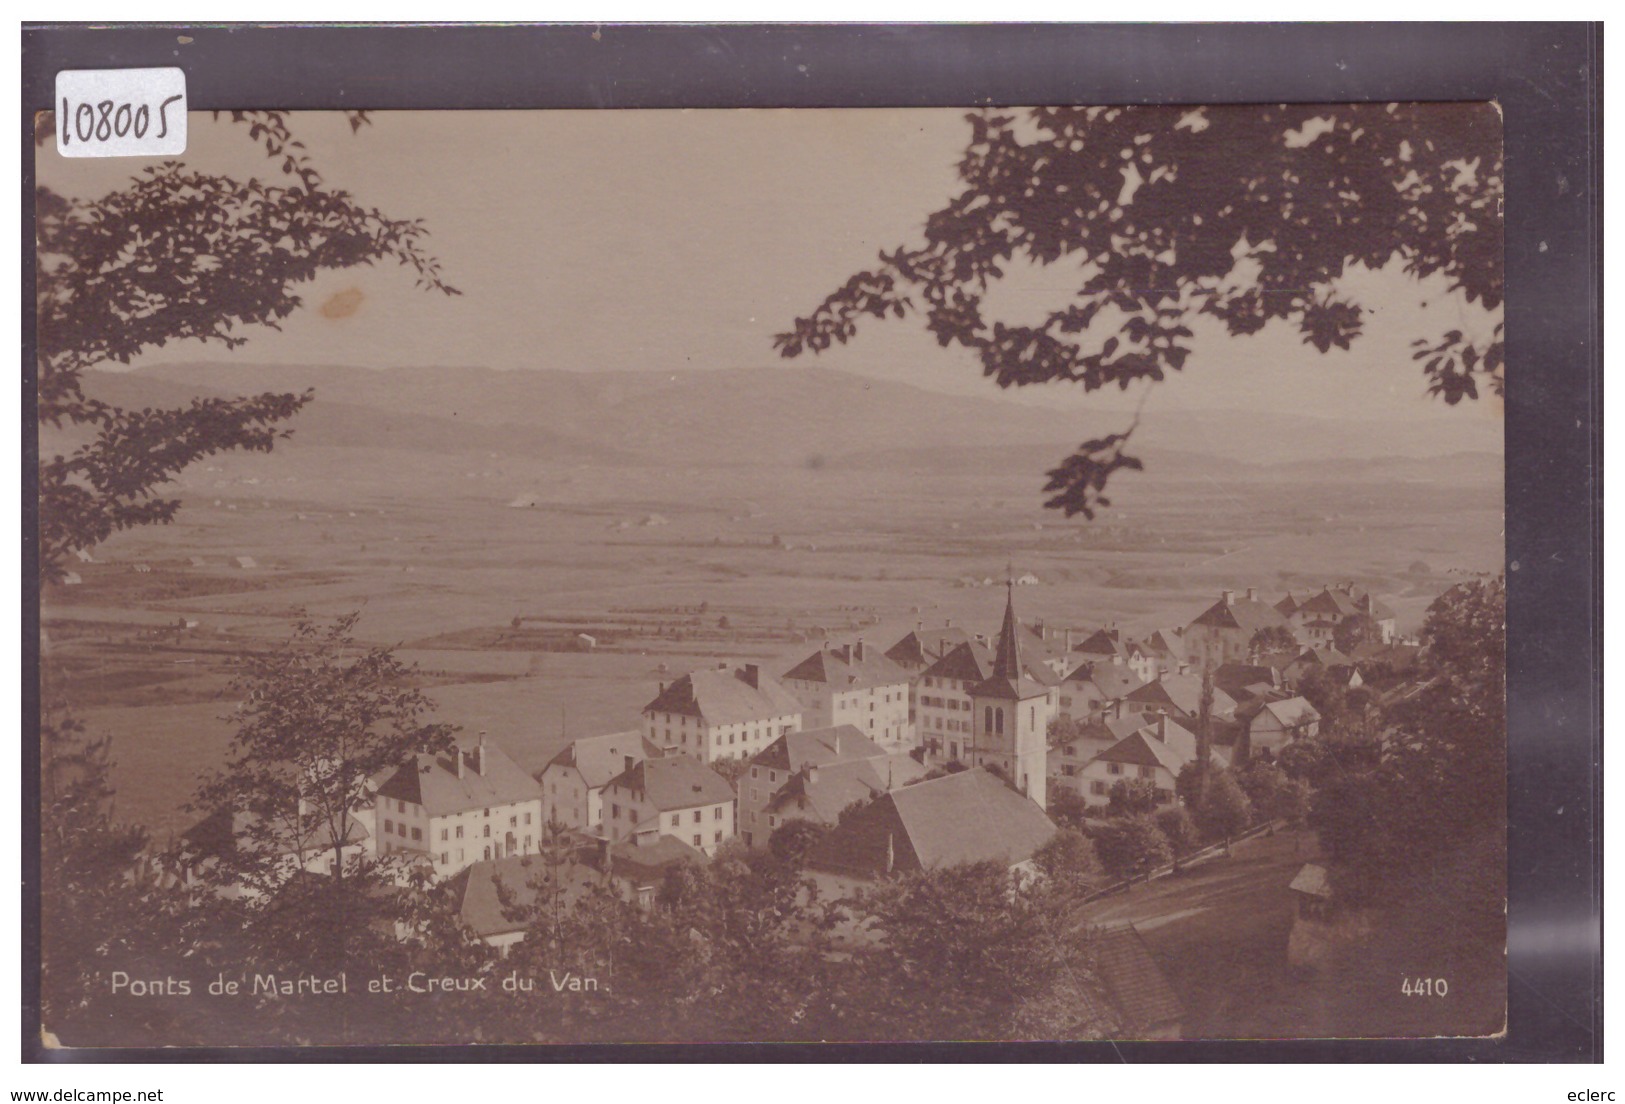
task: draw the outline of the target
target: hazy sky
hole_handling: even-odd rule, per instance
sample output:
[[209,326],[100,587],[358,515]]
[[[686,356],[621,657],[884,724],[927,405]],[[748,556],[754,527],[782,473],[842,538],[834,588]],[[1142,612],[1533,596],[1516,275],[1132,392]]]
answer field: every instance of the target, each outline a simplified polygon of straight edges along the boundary
[[[216,347],[174,346],[158,351],[153,361],[236,358],[266,362],[563,368],[577,371],[776,366],[771,338],[882,249],[916,241],[925,217],[956,190],[954,167],[969,131],[961,110],[848,110],[383,112],[355,136],[338,113],[301,113],[292,121],[330,183],[395,217],[424,217],[448,278],[465,295],[451,299],[414,290],[409,273],[391,266],[325,275],[305,289],[306,310],[231,355]],[[1151,406],[1262,407],[1279,412],[1335,415],[1356,401],[1365,411],[1407,420],[1441,416],[1407,347],[1411,338],[1460,326],[1482,331],[1482,313],[1392,274],[1366,274],[1357,284],[1362,303],[1379,308],[1352,353],[1319,354],[1282,326],[1245,340],[1199,326],[1197,348],[1183,375],[1158,388]],[[941,350],[914,319],[867,326],[850,346],[802,361],[958,393],[999,394],[965,350]],[[185,160],[198,168],[276,176],[240,128],[195,113]],[[97,196],[120,184],[140,163],[60,159],[50,143],[39,154],[40,181],[67,194]],[[1058,267],[1028,274],[996,302],[1033,317],[1065,300],[1077,281]],[[1021,401],[1126,407],[1135,398],[1057,387],[1006,394]],[[1499,447],[1499,420],[1482,414],[1486,447]],[[317,309],[326,303],[355,309],[336,319]]]

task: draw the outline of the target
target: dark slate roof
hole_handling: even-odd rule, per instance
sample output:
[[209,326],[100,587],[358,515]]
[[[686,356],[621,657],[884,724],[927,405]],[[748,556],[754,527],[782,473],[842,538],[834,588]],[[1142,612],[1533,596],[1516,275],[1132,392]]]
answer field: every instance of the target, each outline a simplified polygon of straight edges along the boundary
[[1228,603],[1222,598],[1193,620],[1191,624],[1218,628],[1239,629],[1251,634],[1263,628],[1285,626],[1287,622],[1278,611],[1269,605],[1253,599],[1233,597]]
[[1095,969],[1120,1017],[1122,1031],[1130,1036],[1146,1033],[1180,1022],[1186,1014],[1183,1005],[1140,935],[1132,925],[1102,931],[1093,944]]
[[816,868],[863,877],[989,861],[1011,866],[1026,860],[1051,839],[1057,829],[1040,807],[979,767],[897,789],[880,797],[835,828],[815,848],[810,861]]
[[1098,661],[1082,665],[1068,676],[1066,681],[1091,681],[1107,700],[1117,700],[1143,684],[1140,678],[1129,668],[1105,661]]
[[925,666],[935,662],[956,647],[971,640],[970,634],[961,627],[943,627],[935,629],[918,629],[907,634],[886,651],[887,657],[899,664],[907,666]]
[[853,725],[841,725],[827,728],[793,731],[779,737],[751,759],[751,765],[790,772],[799,770],[810,764],[820,766],[837,762],[886,758],[887,753]]
[[836,690],[858,689],[905,684],[910,681],[910,674],[877,648],[861,643],[820,649],[786,672],[783,678],[826,684]]
[[1270,665],[1235,663],[1225,663],[1214,669],[1213,676],[1215,685],[1233,698],[1239,699],[1241,690],[1258,683],[1275,684],[1277,676],[1277,669]]
[[1114,762],[1138,766],[1161,766],[1177,776],[1188,760],[1152,734],[1153,730],[1148,726],[1143,727],[1096,756],[1096,760],[1104,762]]
[[612,877],[629,879],[641,883],[653,883],[662,878],[667,870],[675,866],[688,865],[704,866],[709,860],[703,852],[673,836],[651,833],[641,833],[635,839],[608,845],[608,872]]
[[735,795],[732,786],[711,768],[686,755],[643,760],[615,777],[609,784],[632,792],[652,804],[661,812],[732,801]]
[[800,713],[803,708],[790,692],[759,668],[753,676],[749,668],[711,668],[694,671],[672,682],[644,708],[644,712],[668,713],[698,717],[710,724],[733,724]]
[[954,679],[974,685],[992,676],[993,658],[990,650],[976,641],[968,641],[953,648],[948,653],[921,672],[921,677]]
[[[418,754],[405,764],[378,776],[375,781],[378,796],[422,805],[430,817],[541,798],[544,793],[539,783],[516,764],[499,746],[488,742],[485,746],[485,769],[483,774],[478,771],[478,747],[460,746],[440,755]],[[462,756],[464,767],[461,778],[456,772],[457,756]]]
[[636,760],[661,756],[662,750],[635,731],[575,739],[557,754],[547,765],[574,766],[589,788],[600,788],[613,777],[626,769],[626,757],[631,756]]
[[1103,657],[1127,658],[1127,650],[1121,639],[1121,635],[1117,629],[1102,628],[1074,646],[1072,652]]

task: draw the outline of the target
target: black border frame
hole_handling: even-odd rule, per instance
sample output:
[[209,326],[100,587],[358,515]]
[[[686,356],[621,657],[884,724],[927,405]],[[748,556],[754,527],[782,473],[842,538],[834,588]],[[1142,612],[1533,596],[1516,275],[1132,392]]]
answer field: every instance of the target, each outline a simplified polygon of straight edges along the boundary
[[22,1059],[35,1062],[612,1061],[937,1061],[1292,1062],[1601,1061],[1601,737],[1601,28],[1599,24],[1453,24],[488,26],[136,24],[115,27],[26,23],[22,30],[22,241],[33,241],[33,111],[49,108],[58,69],[178,65],[186,71],[193,108],[384,109],[959,106],[1053,104],[1496,100],[1505,114],[1508,361],[1517,366],[1506,397],[1510,822],[1508,1034],[1498,1039],[1313,1040],[1087,1044],[696,1044],[44,1050],[39,1043],[39,675],[32,248],[23,250],[23,811]]

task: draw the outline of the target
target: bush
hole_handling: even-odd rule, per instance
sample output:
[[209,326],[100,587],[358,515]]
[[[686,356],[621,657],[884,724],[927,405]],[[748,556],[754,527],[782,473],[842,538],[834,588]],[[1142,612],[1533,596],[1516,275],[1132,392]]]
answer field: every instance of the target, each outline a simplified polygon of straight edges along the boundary
[[1098,855],[1107,872],[1116,878],[1131,880],[1169,863],[1173,857],[1169,842],[1152,816],[1143,815],[1118,818],[1096,830],[1093,840]]

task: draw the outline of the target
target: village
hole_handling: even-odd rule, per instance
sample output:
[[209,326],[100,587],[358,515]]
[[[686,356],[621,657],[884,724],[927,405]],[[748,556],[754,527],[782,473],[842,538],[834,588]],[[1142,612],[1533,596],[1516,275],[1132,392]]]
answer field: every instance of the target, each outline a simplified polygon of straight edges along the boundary
[[[707,865],[732,848],[759,852],[785,829],[810,832],[804,872],[823,896],[836,901],[889,878],[977,863],[997,863],[1019,881],[1041,875],[1036,858],[1066,824],[1099,824],[1142,801],[1148,814],[1180,809],[1182,774],[1199,762],[1216,771],[1275,762],[1286,749],[1319,733],[1323,716],[1301,691],[1310,684],[1346,692],[1362,686],[1361,667],[1403,673],[1413,669],[1420,645],[1399,635],[1392,609],[1350,582],[1267,601],[1254,589],[1224,591],[1186,624],[1132,637],[1112,624],[1084,631],[1021,618],[1014,574],[1006,582],[1003,621],[991,634],[953,624],[917,627],[893,642],[825,642],[785,671],[721,662],[654,685],[639,728],[574,738],[533,777],[504,750],[500,732],[465,735],[447,752],[424,753],[372,777],[343,841],[305,834],[277,860],[291,873],[332,875],[342,863],[368,856],[449,885],[470,935],[503,952],[525,937],[527,924],[512,902],[536,898],[540,855],[565,853],[572,893],[606,885],[626,901],[651,909],[672,871]],[[1132,982],[1114,986],[1120,1019],[1156,1036],[1179,1034],[1180,1002],[1131,924],[1105,924],[1104,969]],[[1289,882],[1296,913],[1284,956],[1309,969],[1337,936],[1339,922],[1325,870],[1310,853]],[[202,886],[225,850],[284,837],[246,830],[245,814],[221,810],[183,836],[180,881]],[[1109,894],[1203,858],[1185,840],[1169,865],[1152,857],[1118,869]],[[1237,834],[1274,833],[1278,813],[1263,807]],[[214,892],[256,892],[214,881]]]

